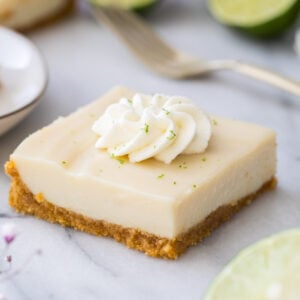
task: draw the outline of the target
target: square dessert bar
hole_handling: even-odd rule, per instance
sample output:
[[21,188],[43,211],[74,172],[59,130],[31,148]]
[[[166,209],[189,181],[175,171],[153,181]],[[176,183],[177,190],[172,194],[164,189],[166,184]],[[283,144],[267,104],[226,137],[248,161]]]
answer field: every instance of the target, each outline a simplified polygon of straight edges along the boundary
[[75,0],[38,0],[15,1],[7,0],[0,0],[0,23],[2,26],[9,27],[14,29],[23,31],[35,28],[39,26],[45,25],[63,16],[73,9]]
[[48,221],[57,223],[100,236],[109,236],[131,248],[142,251],[151,256],[175,259],[190,246],[194,245],[210,234],[212,230],[228,219],[262,192],[275,187],[276,157],[276,147],[275,134],[272,130],[256,125],[220,118],[214,118],[212,123],[212,136],[207,149],[201,154],[178,155],[169,165],[152,158],[136,163],[131,163],[127,157],[116,157],[109,155],[107,151],[94,148],[98,137],[91,129],[94,123],[104,112],[108,106],[123,97],[131,98],[135,92],[118,86],[98,100],[78,110],[69,116],[59,119],[31,135],[22,142],[10,157],[10,161],[6,165],[6,171],[12,179],[9,203],[16,211],[32,215]]

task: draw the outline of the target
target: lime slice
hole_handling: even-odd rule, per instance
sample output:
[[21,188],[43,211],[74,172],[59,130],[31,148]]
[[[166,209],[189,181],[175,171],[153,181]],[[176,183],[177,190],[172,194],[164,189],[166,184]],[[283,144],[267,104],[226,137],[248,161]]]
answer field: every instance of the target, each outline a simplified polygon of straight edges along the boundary
[[158,2],[158,0],[90,0],[91,3],[101,6],[112,6],[124,9],[131,10],[140,11],[144,11],[148,9]]
[[241,29],[257,36],[273,36],[283,32],[285,30],[292,24],[298,15],[300,4],[300,0],[210,0],[209,5],[212,13],[221,23]]
[[300,300],[300,230],[294,229],[276,235],[263,240],[243,250],[221,273],[214,281],[208,291],[205,300]]

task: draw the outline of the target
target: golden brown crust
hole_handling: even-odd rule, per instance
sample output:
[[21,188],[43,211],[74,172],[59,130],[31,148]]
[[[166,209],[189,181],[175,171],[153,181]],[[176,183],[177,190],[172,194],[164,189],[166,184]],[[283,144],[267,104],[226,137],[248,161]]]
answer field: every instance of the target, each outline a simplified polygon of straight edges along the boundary
[[[74,9],[75,5],[75,1],[73,0],[68,0],[66,4],[61,10],[54,14],[49,15],[48,17],[37,20],[29,25],[28,26],[24,26],[20,28],[13,28],[21,32],[25,32],[29,30],[35,29],[42,26],[45,26],[57,20],[66,15]],[[14,14],[13,11],[4,11],[2,12],[1,13],[0,18],[3,22],[7,21],[11,18],[12,18]]]
[[261,193],[265,191],[276,187],[276,179],[273,178],[262,186],[257,192],[229,205],[220,207],[212,213],[203,221],[191,229],[186,233],[179,236],[175,239],[164,238],[132,228],[125,228],[119,225],[109,223],[104,221],[94,220],[84,216],[54,205],[46,201],[42,194],[34,195],[27,188],[20,177],[14,163],[11,161],[5,165],[6,172],[12,179],[9,200],[10,205],[18,212],[25,214],[30,214],[50,222],[56,223],[99,236],[109,236],[131,248],[145,252],[148,255],[162,258],[175,259],[181,254],[190,246],[195,245],[206,237],[209,236],[213,229],[217,228],[219,225],[228,220],[243,207],[249,204]]

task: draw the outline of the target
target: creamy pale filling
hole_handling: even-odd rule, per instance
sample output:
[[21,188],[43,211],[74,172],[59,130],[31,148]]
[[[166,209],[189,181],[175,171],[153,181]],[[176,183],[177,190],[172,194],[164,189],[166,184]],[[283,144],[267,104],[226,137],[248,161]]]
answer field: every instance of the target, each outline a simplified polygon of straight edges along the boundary
[[98,136],[90,130],[93,123],[109,104],[122,97],[130,97],[134,93],[124,88],[116,88],[99,100],[79,110],[68,117],[59,119],[49,126],[42,129],[30,136],[16,149],[11,158],[15,163],[23,181],[34,194],[42,193],[47,200],[56,205],[98,220],[103,220],[124,226],[137,228],[164,237],[173,238],[186,231],[203,220],[208,215],[220,206],[240,199],[258,190],[262,185],[273,177],[276,170],[275,135],[272,130],[260,126],[219,118],[213,120],[213,134],[208,148],[203,154],[179,155],[170,165],[151,159],[138,163],[130,163],[126,158],[112,158],[103,150],[96,149],[94,146]]
[[65,7],[69,0],[11,0],[0,0],[0,24],[10,27],[19,29],[20,28],[26,28],[31,26],[40,21],[57,13]]

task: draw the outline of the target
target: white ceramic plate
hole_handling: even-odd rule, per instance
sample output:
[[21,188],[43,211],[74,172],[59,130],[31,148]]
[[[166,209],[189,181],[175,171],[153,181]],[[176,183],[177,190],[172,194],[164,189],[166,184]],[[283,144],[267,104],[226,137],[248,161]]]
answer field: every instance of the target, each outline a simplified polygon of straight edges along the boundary
[[4,27],[0,27],[0,136],[17,124],[29,114],[39,101],[46,88],[47,82],[47,74],[44,61],[39,51],[30,40],[19,34],[11,30]]

